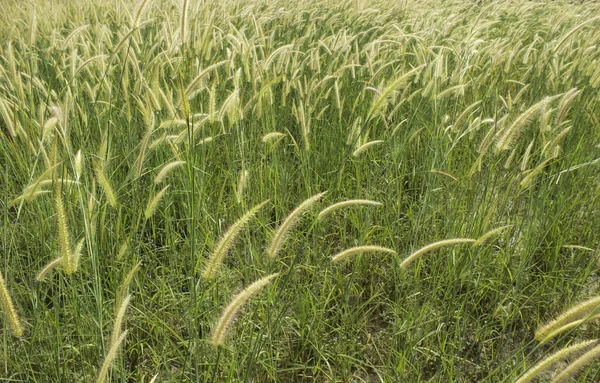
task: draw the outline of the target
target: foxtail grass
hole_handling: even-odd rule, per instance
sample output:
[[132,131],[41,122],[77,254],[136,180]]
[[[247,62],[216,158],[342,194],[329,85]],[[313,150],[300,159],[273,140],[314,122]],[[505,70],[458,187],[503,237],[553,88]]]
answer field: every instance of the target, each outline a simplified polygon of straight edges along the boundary
[[118,290],[116,296],[116,305],[120,307],[124,299],[123,297],[127,291],[135,275],[142,263],[140,260],[127,274],[121,285]]
[[598,340],[588,340],[573,345],[560,350],[547,357],[531,368],[514,383],[527,383],[531,381],[541,374],[547,371],[556,364],[570,357],[578,355],[593,345],[598,344]]
[[149,201],[145,210],[144,215],[145,219],[148,219],[152,217],[158,206],[158,205],[164,196],[170,186],[171,185],[168,185],[161,190],[150,200]]
[[81,150],[80,150],[76,153],[74,161],[74,167],[76,179],[76,181],[79,181],[81,177],[83,170],[83,158]]
[[250,173],[246,170],[241,170],[239,178],[235,192],[236,200],[238,203],[242,203],[243,193],[245,188],[248,180],[249,174]]
[[36,279],[38,281],[43,281],[50,272],[54,269],[59,266],[63,263],[64,259],[63,257],[59,257],[50,262],[37,274]]
[[516,118],[511,125],[501,131],[496,142],[496,151],[499,152],[510,148],[522,133],[522,130],[541,109],[554,99],[554,97],[547,97],[532,106]]
[[548,336],[556,330],[572,322],[582,319],[600,308],[600,296],[595,297],[585,301],[564,312],[555,319],[547,323],[538,329],[535,333],[535,338],[539,341],[548,340]]
[[514,226],[515,225],[509,224],[511,225],[507,225],[496,228],[489,231],[483,235],[474,242],[472,246],[477,246],[482,244],[497,234],[501,232]]
[[278,141],[286,136],[286,134],[285,133],[277,132],[269,132],[262,137],[262,142],[265,143],[270,143]]
[[562,383],[568,381],[569,378],[575,375],[580,372],[590,364],[600,357],[600,345],[598,345],[587,352],[563,369],[561,373],[559,374],[553,379],[552,383]]
[[434,170],[436,169],[430,171],[432,172],[430,173],[442,175],[448,178],[454,180],[452,181],[457,181],[457,178],[449,173],[441,170]]
[[345,260],[349,257],[355,254],[366,252],[381,252],[390,254],[394,255],[397,254],[395,250],[380,246],[372,245],[366,245],[360,246],[350,248],[338,253],[331,258],[331,262],[338,263]]
[[405,268],[413,262],[420,257],[425,254],[436,250],[443,247],[475,242],[475,239],[465,238],[453,238],[455,239],[450,239],[439,241],[423,247],[419,249],[403,260],[400,265],[401,268]]
[[250,298],[262,290],[266,286],[271,283],[274,278],[278,276],[278,273],[274,273],[256,281],[237,294],[232,300],[230,304],[226,307],[216,325],[212,336],[211,343],[215,346],[219,346],[223,344],[229,328],[239,310],[240,311]]
[[322,198],[327,192],[322,192],[307,199],[298,206],[295,210],[291,212],[274,234],[267,252],[269,258],[273,258],[277,255],[286,239],[289,232],[295,225],[303,213]]
[[56,216],[57,234],[59,253],[63,260],[62,266],[63,265],[65,273],[69,275],[75,271],[75,267],[71,253],[70,244],[70,240],[67,219],[61,191],[57,189],[55,201]]
[[163,182],[170,172],[176,168],[186,163],[186,161],[184,161],[176,160],[169,163],[164,166],[163,167],[157,174],[154,180],[154,184],[159,184]]
[[562,247],[564,248],[575,249],[590,252],[595,252],[595,250],[591,248],[579,245],[563,245]]
[[225,256],[233,245],[238,235],[248,222],[255,216],[258,211],[270,201],[270,199],[262,202],[252,208],[247,212],[233,224],[229,228],[220,239],[208,259],[202,273],[202,278],[209,280],[215,277],[219,268],[222,263]]
[[3,276],[0,270],[0,305],[4,314],[6,320],[11,331],[13,335],[17,337],[21,337],[24,331],[15,308],[7,287]]
[[326,208],[321,211],[318,216],[318,219],[322,219],[329,214],[339,209],[346,207],[359,205],[366,206],[380,206],[383,204],[377,201],[362,199],[355,199],[351,200],[347,200],[333,204]]
[[116,357],[120,347],[126,336],[127,330],[121,333],[121,329],[124,316],[131,299],[131,295],[128,295],[120,305],[119,309],[116,316],[110,340],[110,346],[100,370],[96,382],[99,383],[104,383],[111,367]]
[[117,198],[113,188],[110,183],[104,172],[104,167],[97,163],[96,168],[96,178],[104,192],[110,205],[115,209],[117,205]]
[[366,143],[357,148],[352,154],[355,158],[359,156],[370,148],[376,145],[380,144],[384,142],[384,140],[375,140]]

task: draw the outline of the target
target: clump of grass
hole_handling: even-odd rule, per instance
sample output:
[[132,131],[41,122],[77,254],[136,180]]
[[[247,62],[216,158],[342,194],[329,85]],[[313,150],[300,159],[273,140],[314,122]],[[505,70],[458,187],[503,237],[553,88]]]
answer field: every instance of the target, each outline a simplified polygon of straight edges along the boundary
[[345,207],[361,205],[364,206],[380,206],[383,204],[377,201],[362,199],[355,199],[351,200],[348,200],[336,203],[322,210],[318,215],[318,219],[322,219],[329,214],[337,210]]
[[24,331],[15,308],[4,279],[1,271],[0,273],[0,305],[10,329],[14,336],[18,337],[22,336]]
[[219,346],[223,344],[228,330],[236,315],[251,297],[258,293],[266,286],[271,283],[272,280],[278,276],[278,272],[264,277],[256,281],[237,294],[232,300],[230,304],[226,307],[216,325],[211,341],[214,346]]
[[307,199],[298,206],[295,210],[291,212],[274,234],[267,252],[269,258],[274,258],[281,248],[289,232],[295,225],[303,213],[324,196],[328,192],[322,192]]
[[413,262],[418,258],[425,254],[436,250],[443,247],[475,242],[475,239],[465,238],[453,238],[455,239],[450,239],[439,241],[423,247],[414,252],[409,256],[402,261],[400,265],[401,268],[405,268]]
[[241,231],[250,220],[250,219],[254,217],[258,211],[270,201],[270,199],[262,202],[252,208],[247,212],[233,224],[229,228],[220,239],[212,253],[209,257],[204,268],[202,275],[203,278],[209,280],[215,277],[220,266],[225,256],[234,243],[236,238]]
[[366,252],[381,252],[390,254],[394,255],[397,254],[395,250],[380,246],[372,245],[365,245],[363,246],[358,246],[350,248],[338,253],[331,258],[331,262],[337,263],[342,261],[355,254]]

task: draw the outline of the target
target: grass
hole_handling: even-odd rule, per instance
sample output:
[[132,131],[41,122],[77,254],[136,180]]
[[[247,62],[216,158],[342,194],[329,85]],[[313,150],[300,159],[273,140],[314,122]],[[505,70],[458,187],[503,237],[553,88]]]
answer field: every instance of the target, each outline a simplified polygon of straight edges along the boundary
[[[91,0],[25,1],[4,3],[0,19],[0,133],[1,257],[0,382],[510,382],[522,379],[597,381],[600,377],[596,342],[598,326],[596,305],[579,312],[580,304],[598,296],[600,229],[600,6],[594,2],[428,0],[419,4],[372,0],[245,1]],[[535,332],[550,322],[552,339],[536,339]],[[331,258],[342,253],[345,262],[333,263]]]

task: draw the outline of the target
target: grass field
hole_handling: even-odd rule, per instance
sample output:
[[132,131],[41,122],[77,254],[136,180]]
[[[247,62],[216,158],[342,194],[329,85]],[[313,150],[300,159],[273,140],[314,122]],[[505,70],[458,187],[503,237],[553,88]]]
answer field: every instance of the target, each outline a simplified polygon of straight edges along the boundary
[[561,382],[600,381],[600,142],[600,3],[592,2],[426,0],[422,1],[243,0],[104,0],[0,1],[0,249],[0,382]]

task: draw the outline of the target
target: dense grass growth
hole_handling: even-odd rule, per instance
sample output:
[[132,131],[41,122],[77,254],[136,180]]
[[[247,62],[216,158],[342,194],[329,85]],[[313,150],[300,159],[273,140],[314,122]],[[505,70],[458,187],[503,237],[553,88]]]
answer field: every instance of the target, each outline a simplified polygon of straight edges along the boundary
[[475,2],[461,0],[413,2],[312,0],[308,1],[75,0],[3,2],[0,17],[0,166],[1,176],[0,381],[17,382],[485,382],[599,380],[599,346],[600,153],[600,4],[537,1]]

